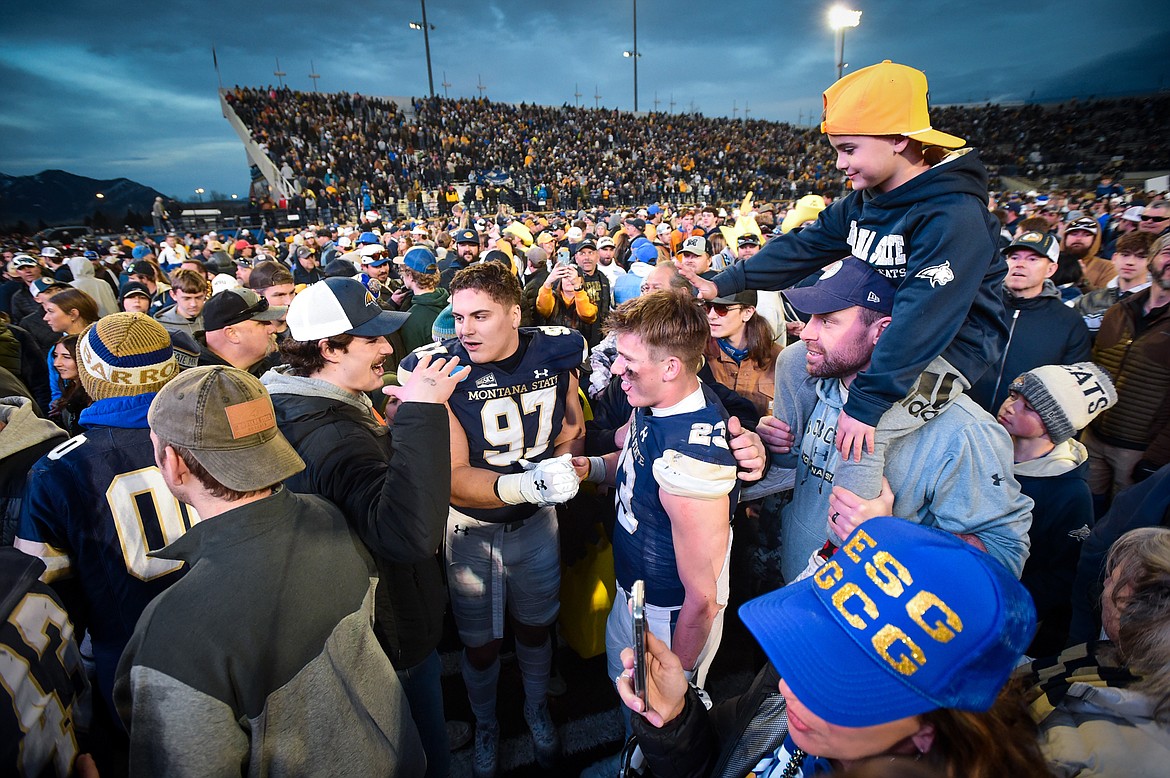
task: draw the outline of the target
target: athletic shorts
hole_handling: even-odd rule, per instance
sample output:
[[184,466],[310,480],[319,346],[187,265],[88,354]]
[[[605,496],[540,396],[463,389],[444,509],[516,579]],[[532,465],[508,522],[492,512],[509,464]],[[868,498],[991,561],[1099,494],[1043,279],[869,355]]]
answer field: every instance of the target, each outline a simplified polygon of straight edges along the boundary
[[559,609],[560,566],[558,526],[554,507],[542,508],[523,522],[504,524],[481,522],[450,508],[447,526],[446,555],[451,605],[461,639],[466,646],[474,648],[503,637],[505,607],[517,622],[531,626],[546,626],[555,622]]

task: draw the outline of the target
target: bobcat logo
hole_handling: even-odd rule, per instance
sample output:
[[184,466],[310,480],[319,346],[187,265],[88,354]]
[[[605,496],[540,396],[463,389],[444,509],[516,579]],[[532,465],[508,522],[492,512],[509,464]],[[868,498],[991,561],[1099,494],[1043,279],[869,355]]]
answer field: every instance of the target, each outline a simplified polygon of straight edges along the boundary
[[932,287],[943,286],[954,280],[955,277],[948,260],[944,263],[926,268],[918,272],[915,277],[928,279]]

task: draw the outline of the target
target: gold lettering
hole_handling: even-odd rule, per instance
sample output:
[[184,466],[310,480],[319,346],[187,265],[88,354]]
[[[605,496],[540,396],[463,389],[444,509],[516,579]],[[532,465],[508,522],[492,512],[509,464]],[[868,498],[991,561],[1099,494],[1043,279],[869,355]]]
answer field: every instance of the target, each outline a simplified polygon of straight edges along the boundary
[[154,383],[158,381],[158,377],[159,371],[155,369],[145,368],[140,371],[140,379],[141,383]]
[[[910,676],[926,663],[926,658],[919,646],[901,630],[893,625],[887,624],[874,635],[871,641],[880,656],[903,676]],[[901,643],[904,650],[900,652],[896,661],[889,651],[894,643]]]
[[[958,615],[933,593],[925,591],[921,591],[912,598],[906,605],[906,611],[915,622],[935,640],[941,643],[946,643],[954,638],[956,632],[961,632],[963,628],[962,622]],[[923,616],[933,607],[941,611],[945,617],[945,624],[941,621],[935,621],[933,626],[928,625]]]
[[843,572],[838,562],[834,560],[829,560],[826,564],[819,568],[813,577],[818,586],[823,589],[830,589],[841,577]]
[[179,369],[177,362],[171,361],[172,362],[165,363],[162,369],[162,378],[168,378],[178,373]]
[[876,547],[876,542],[862,529],[858,529],[850,540],[841,548],[854,563],[860,563],[860,553],[865,551],[865,545],[868,544],[871,548]]
[[96,375],[103,380],[108,380],[103,363],[100,361],[95,359],[94,361],[85,363],[88,371]]
[[908,570],[890,554],[885,551],[878,551],[874,556],[872,563],[867,562],[864,569],[869,578],[887,595],[894,598],[900,597],[904,592],[903,584],[908,585],[912,584],[913,580]]
[[117,370],[112,370],[110,376],[110,382],[114,384],[130,384],[130,380],[132,375],[131,371]]
[[866,623],[859,615],[849,612],[845,607],[845,603],[851,598],[855,596],[862,600],[864,613],[872,619],[876,619],[879,615],[879,611],[870,597],[866,594],[854,583],[846,583],[832,595],[831,599],[834,605],[850,625],[857,629],[866,629]]

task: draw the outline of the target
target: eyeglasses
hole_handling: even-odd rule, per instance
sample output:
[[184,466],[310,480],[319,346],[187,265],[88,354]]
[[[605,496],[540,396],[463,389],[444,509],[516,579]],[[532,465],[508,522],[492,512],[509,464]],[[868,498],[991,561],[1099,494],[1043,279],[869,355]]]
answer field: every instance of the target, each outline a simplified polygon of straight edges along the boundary
[[1161,222],[1165,221],[1170,218],[1170,216],[1156,216],[1152,215],[1142,214],[1139,219],[1143,222]]
[[709,302],[704,302],[702,305],[708,313],[713,311],[718,317],[725,317],[733,309],[737,309],[745,306],[738,304],[729,304]]

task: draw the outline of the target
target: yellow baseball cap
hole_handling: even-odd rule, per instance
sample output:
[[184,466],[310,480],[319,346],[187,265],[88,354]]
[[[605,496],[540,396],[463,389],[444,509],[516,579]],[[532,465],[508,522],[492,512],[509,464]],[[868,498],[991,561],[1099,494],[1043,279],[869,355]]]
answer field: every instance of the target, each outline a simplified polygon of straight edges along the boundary
[[861,69],[840,79],[824,92],[824,113],[821,127],[822,133],[836,135],[904,135],[927,145],[958,149],[965,145],[965,140],[932,128],[929,121],[927,80],[923,72],[885,59],[882,63]]

